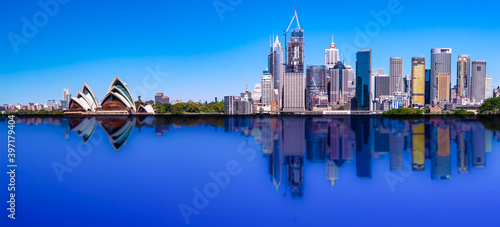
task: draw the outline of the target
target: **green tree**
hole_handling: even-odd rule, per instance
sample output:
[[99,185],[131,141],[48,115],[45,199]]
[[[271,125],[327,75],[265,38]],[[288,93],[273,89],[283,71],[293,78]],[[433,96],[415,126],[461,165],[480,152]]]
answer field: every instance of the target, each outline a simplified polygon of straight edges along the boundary
[[480,106],[479,111],[480,114],[500,114],[500,97],[496,97],[498,98],[494,98],[488,99]]
[[177,104],[176,104],[172,106],[172,114],[177,115],[183,114],[184,112],[184,108],[183,110],[182,105],[178,105],[181,103]]
[[424,110],[409,108],[401,108],[399,109],[395,109],[388,111],[382,114],[387,116],[394,115],[423,115],[424,111]]

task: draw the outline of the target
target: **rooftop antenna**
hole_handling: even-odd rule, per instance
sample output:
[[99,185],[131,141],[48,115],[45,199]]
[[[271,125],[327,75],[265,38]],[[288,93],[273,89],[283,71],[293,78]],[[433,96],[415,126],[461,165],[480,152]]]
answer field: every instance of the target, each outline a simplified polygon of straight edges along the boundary
[[424,54],[422,50],[422,59],[424,56]]
[[245,73],[245,77],[246,87],[246,92],[248,92],[248,88],[247,77],[247,73]]

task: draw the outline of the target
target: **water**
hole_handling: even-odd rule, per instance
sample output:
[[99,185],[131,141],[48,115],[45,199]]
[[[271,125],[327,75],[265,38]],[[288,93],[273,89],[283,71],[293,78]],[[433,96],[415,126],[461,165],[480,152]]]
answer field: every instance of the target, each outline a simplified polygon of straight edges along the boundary
[[[1,226],[284,226],[499,226],[496,215],[500,209],[500,132],[493,130],[500,120],[488,119],[433,118],[401,120],[378,117],[192,117],[138,117],[46,118],[18,117],[16,125],[16,221],[8,220],[7,203],[1,202]],[[2,201],[9,200],[6,149],[2,149],[0,158],[2,172],[0,189]],[[7,147],[7,118],[0,117],[0,147]]]

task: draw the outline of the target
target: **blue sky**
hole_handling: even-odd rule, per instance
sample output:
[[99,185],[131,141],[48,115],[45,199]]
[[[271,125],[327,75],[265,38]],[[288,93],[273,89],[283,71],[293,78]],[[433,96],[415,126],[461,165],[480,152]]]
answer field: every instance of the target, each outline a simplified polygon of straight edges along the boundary
[[[50,99],[61,100],[62,89],[69,87],[75,96],[84,81],[89,84],[99,98],[103,97],[114,76],[120,76],[133,90],[144,92],[143,99],[152,99],[156,92],[163,92],[172,99],[212,100],[225,95],[236,95],[245,90],[245,73],[247,73],[250,91],[260,80],[262,71],[266,69],[270,35],[285,30],[293,15],[293,5],[297,9],[301,25],[305,30],[305,60],[307,65],[324,64],[324,49],[329,47],[332,35],[345,60],[355,65],[354,51],[345,50],[373,49],[373,68],[385,68],[388,75],[390,57],[404,57],[404,74],[411,74],[411,57],[420,57],[423,53],[429,68],[431,48],[440,47],[452,48],[452,87],[456,82],[456,60],[458,54],[471,54],[473,60],[487,60],[487,74],[493,76],[494,88],[500,85],[500,60],[498,56],[500,31],[500,17],[496,10],[499,4],[492,1],[475,4],[468,1],[411,1],[407,0],[361,1],[263,1],[259,0],[155,1],[113,1],[41,0],[48,3],[57,2],[57,11],[49,7],[54,13],[47,15],[37,1],[20,0],[16,1],[1,1],[0,7],[0,104],[7,104],[34,102],[44,103]],[[380,24],[371,12],[379,13],[391,9],[388,4],[398,4],[387,23]],[[23,32],[24,18],[35,25],[36,31]],[[156,82],[147,67],[160,71],[163,76]],[[11,41],[14,36],[23,38],[25,42],[13,45]],[[218,14],[214,1],[228,10]],[[369,38],[360,42],[358,30],[362,31]]]

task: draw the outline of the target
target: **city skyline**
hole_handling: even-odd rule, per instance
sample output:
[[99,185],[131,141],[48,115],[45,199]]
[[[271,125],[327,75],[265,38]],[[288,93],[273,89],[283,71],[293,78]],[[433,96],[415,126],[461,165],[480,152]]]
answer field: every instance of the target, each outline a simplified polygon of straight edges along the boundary
[[[96,96],[103,97],[106,89],[101,80],[107,81],[118,75],[131,84],[141,86],[146,75],[157,72],[165,73],[165,78],[142,99],[153,100],[156,92],[163,92],[173,99],[210,101],[228,94],[239,94],[244,88],[244,74],[248,73],[248,84],[260,83],[263,69],[267,68],[267,60],[261,57],[269,54],[269,37],[285,29],[291,16],[292,4],[269,3],[277,8],[264,23],[252,24],[242,22],[254,11],[259,10],[267,14],[268,9],[258,8],[259,2],[243,2],[224,13],[221,21],[216,10],[211,4],[188,8],[182,3],[164,4],[173,7],[182,7],[201,14],[196,17],[208,18],[206,26],[212,25],[218,29],[198,28],[210,36],[195,37],[188,25],[192,25],[189,19],[172,25],[167,31],[151,35],[139,26],[146,21],[140,19],[135,23],[129,19],[125,20],[132,25],[129,32],[148,34],[148,39],[119,38],[113,34],[125,25],[116,20],[108,22],[117,26],[101,37],[95,37],[88,42],[74,36],[84,31],[83,37],[94,34],[92,28],[105,29],[93,21],[77,21],[76,4],[91,5],[93,3],[80,3],[70,2],[65,5],[60,5],[57,14],[49,19],[47,25],[38,28],[38,33],[25,44],[20,44],[16,54],[8,38],[3,39],[0,44],[3,49],[0,59],[4,62],[0,70],[3,83],[14,84],[18,81],[24,81],[21,89],[8,86],[0,92],[0,103],[12,104],[32,102],[44,103],[48,100],[59,100],[61,89],[69,87],[71,91],[78,91],[83,77],[97,92]],[[430,68],[430,49],[437,47],[448,47],[453,49],[451,60],[451,87],[457,83],[455,62],[459,54],[471,54],[471,61],[484,60],[489,61],[487,75],[493,77],[493,89],[500,85],[498,78],[499,68],[495,63],[500,61],[493,50],[499,45],[494,39],[500,31],[498,27],[485,16],[491,7],[485,7],[481,15],[459,4],[439,3],[456,10],[452,13],[466,12],[476,17],[467,21],[454,22],[451,18],[451,11],[439,16],[428,16],[422,24],[408,23],[413,16],[411,12],[419,10],[427,4],[420,6],[412,2],[400,1],[402,11],[391,16],[390,23],[382,28],[376,37],[371,37],[368,45],[358,46],[356,50],[346,51],[348,45],[354,45],[356,27],[362,29],[371,22],[377,22],[370,12],[377,13],[388,9],[387,2],[367,4],[355,13],[338,12],[350,19],[342,23],[329,23],[325,17],[315,17],[317,11],[326,10],[321,5],[352,7],[349,3],[295,3],[302,24],[305,28],[305,66],[324,64],[324,51],[330,46],[332,35],[343,60],[350,65],[356,64],[354,54],[361,49],[372,49],[373,68],[384,68],[388,73],[390,57],[398,56],[404,58],[403,75],[411,73],[410,60],[423,54],[426,60],[426,69]],[[43,9],[35,3],[22,6],[18,3],[8,3],[4,9],[17,8],[22,10],[2,12],[7,21],[13,23],[0,25],[6,36],[11,33],[20,34],[23,26],[22,16],[31,19],[33,14]],[[144,14],[151,11],[151,18],[160,19],[160,9],[125,4],[124,11],[116,14],[121,20],[132,9]],[[97,18],[102,18],[113,5],[109,3],[96,10]],[[198,50],[201,38],[212,43],[202,51]],[[161,21],[148,27],[167,23],[173,15],[162,15]],[[186,40],[169,36],[171,30],[183,33]],[[66,20],[77,22],[75,28],[67,30],[69,25],[62,23]],[[84,50],[75,43],[82,43],[90,50]],[[201,67],[188,67],[195,61]],[[443,36],[428,36],[440,31]],[[279,38],[282,44],[287,41],[280,34]],[[144,45],[145,41],[153,41],[152,45]],[[411,47],[407,47],[406,42],[412,42]],[[131,48],[129,43],[138,47]],[[248,35],[249,30],[256,31]],[[181,44],[173,46],[167,43]],[[221,85],[225,89],[216,89]]]

